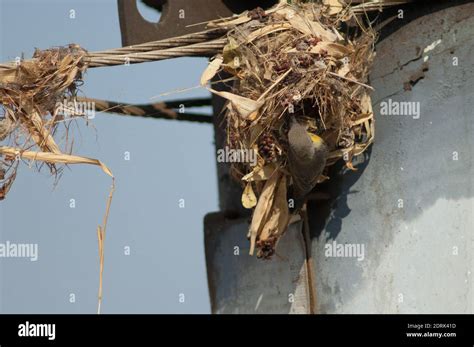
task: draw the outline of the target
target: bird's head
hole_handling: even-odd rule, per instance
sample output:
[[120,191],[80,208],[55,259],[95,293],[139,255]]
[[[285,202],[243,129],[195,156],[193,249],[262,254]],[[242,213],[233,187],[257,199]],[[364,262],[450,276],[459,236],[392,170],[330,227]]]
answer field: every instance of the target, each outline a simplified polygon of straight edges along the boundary
[[321,147],[325,147],[325,143],[323,139],[317,135],[307,131],[307,126],[304,126],[297,121],[293,116],[290,121],[290,130],[288,134],[289,139],[290,143],[294,144],[296,146],[300,146],[304,145],[309,146],[314,146],[317,148]]

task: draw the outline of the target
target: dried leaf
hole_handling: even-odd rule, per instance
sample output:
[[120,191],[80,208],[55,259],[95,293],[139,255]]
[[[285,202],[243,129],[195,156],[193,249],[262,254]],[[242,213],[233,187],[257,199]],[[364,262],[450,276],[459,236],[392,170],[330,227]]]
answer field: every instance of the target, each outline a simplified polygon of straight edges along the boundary
[[273,200],[275,193],[275,189],[277,185],[281,172],[275,172],[265,184],[260,197],[255,208],[253,215],[251,224],[249,230],[251,246],[250,247],[250,255],[253,255],[255,248],[256,239],[259,232],[262,228],[264,223],[268,218],[273,204]]
[[344,77],[350,72],[351,68],[349,64],[344,64],[337,72],[338,75]]
[[338,13],[342,11],[343,7],[343,5],[337,0],[323,0],[323,4],[329,7],[328,9],[328,13],[329,15],[333,15]]
[[305,18],[300,15],[296,14],[288,18],[287,18],[291,25],[296,29],[305,34],[309,35],[313,35],[318,37],[325,41],[333,42],[337,40],[337,35],[336,35],[330,31],[325,29],[322,25],[318,23]]
[[262,105],[264,104],[264,100],[259,100],[257,101],[241,96],[228,92],[222,91],[218,91],[210,89],[211,92],[220,96],[230,101],[230,103],[235,111],[243,118],[246,119],[254,112],[259,110]]
[[283,6],[282,8],[278,9],[275,13],[283,17],[287,20],[288,20],[296,15],[296,14],[295,10],[287,6]]
[[368,141],[368,142],[372,142],[372,141],[374,134],[374,125],[373,121],[369,123],[369,120],[373,118],[373,113],[372,104],[370,96],[366,93],[364,93],[364,94],[361,98],[361,109],[363,113],[363,115],[367,115],[370,116],[370,119],[365,119],[364,122],[364,126],[366,130]]
[[202,75],[200,81],[200,85],[204,86],[216,75],[221,66],[223,62],[223,57],[219,55],[218,55],[210,62],[205,70]]
[[243,192],[241,200],[242,202],[243,207],[247,208],[248,209],[253,208],[257,203],[257,199],[253,190],[252,186],[253,185],[249,182],[246,186]]
[[253,121],[257,118],[259,114],[258,110],[253,112],[248,116],[248,120]]
[[268,180],[273,174],[277,169],[276,165],[272,163],[273,164],[269,164],[262,167],[257,166],[248,174],[243,177],[242,176],[242,180],[247,182],[260,181]]
[[4,146],[0,146],[0,154],[6,154],[15,157],[19,156],[21,158],[37,161],[41,161],[54,164],[54,163],[73,164],[87,164],[96,165],[100,167],[105,173],[111,177],[114,177],[112,173],[108,167],[103,163],[99,160],[85,157],[78,156],[59,153],[43,152],[28,151],[24,151],[18,148]]
[[337,59],[343,58],[353,52],[352,51],[352,50],[348,48],[348,47],[341,44],[330,42],[321,41],[315,46],[311,49],[311,52],[314,53],[320,54],[324,52],[327,52],[327,54]]
[[259,240],[265,241],[271,237],[278,237],[282,235],[285,231],[287,227],[290,217],[287,199],[287,183],[286,176],[282,176],[280,180],[276,191],[273,205],[271,209],[271,213],[269,218],[265,224],[260,235],[259,236]]
[[5,84],[12,83],[16,82],[19,70],[15,65],[11,65],[7,67],[0,67],[0,81]]
[[365,92],[361,98],[361,107],[363,114],[367,114],[369,115],[373,114],[373,112],[371,100],[370,96],[366,93]]
[[249,43],[257,39],[274,32],[280,31],[287,30],[292,28],[292,25],[288,23],[280,23],[276,24],[268,25],[262,28],[256,30],[252,32],[248,35],[246,43]]

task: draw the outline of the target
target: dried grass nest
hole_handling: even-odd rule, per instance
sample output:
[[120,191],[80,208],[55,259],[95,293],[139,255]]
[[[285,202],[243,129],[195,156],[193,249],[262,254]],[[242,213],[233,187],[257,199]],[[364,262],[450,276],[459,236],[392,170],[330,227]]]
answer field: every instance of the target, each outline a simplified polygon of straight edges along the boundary
[[[63,167],[58,167],[57,164],[90,164],[100,166],[105,173],[113,177],[111,172],[100,160],[77,156],[71,154],[74,141],[69,132],[71,123],[76,118],[87,118],[85,114],[77,114],[70,110],[71,116],[66,119],[63,113],[59,112],[58,104],[63,104],[65,100],[75,100],[77,87],[82,84],[82,77],[87,68],[84,58],[88,53],[78,45],[72,44],[66,47],[61,47],[44,50],[36,50],[31,60],[24,60],[16,66],[0,70],[0,105],[2,117],[0,121],[0,141],[7,140],[7,146],[0,146],[0,200],[5,198],[15,179],[18,166],[20,159],[29,160],[40,165],[46,164],[54,177],[60,177]],[[61,135],[59,145],[55,137],[60,126],[64,127]]]
[[247,151],[252,150],[257,153],[257,164],[246,162],[231,163],[231,174],[243,186],[242,203],[245,208],[254,209],[248,235],[251,243],[250,255],[257,249],[257,257],[269,258],[273,255],[278,241],[287,228],[291,217],[286,191],[293,182],[287,168],[287,136],[290,118],[296,117],[299,122],[308,124],[308,132],[320,136],[329,147],[330,152],[324,174],[319,177],[319,182],[326,180],[327,168],[340,159],[345,160],[347,167],[353,169],[352,158],[364,152],[374,140],[374,122],[369,93],[368,74],[374,55],[375,32],[350,6],[337,8],[316,4],[289,5],[281,4],[266,12],[260,9],[253,10],[232,18],[211,22],[209,26],[228,27],[228,43],[221,54],[215,55],[202,76],[201,83],[205,84],[221,71],[230,73],[234,82],[231,92],[212,91],[228,100],[225,116],[227,124],[227,145],[230,149]]
[[[330,150],[326,166],[330,166],[342,158],[350,169],[354,169],[351,163],[353,157],[362,154],[374,140],[374,122],[369,93],[368,74],[374,55],[375,31],[367,23],[364,4],[353,6],[342,5],[336,0],[323,0],[322,4],[308,4],[288,5],[283,1],[268,11],[256,9],[234,17],[210,22],[208,27],[223,28],[227,33],[227,43],[220,54],[216,55],[202,75],[201,83],[205,85],[219,72],[224,71],[232,75],[225,82],[234,81],[231,92],[209,90],[229,100],[225,118],[227,122],[227,144],[230,149],[257,153],[257,163],[241,162],[232,163],[231,174],[243,185],[242,206],[254,210],[249,232],[252,255],[257,247],[257,256],[267,258],[273,255],[278,241],[286,229],[291,218],[286,192],[293,183],[287,167],[287,136],[289,120],[294,117],[301,123],[307,123],[309,133],[321,136]],[[99,160],[72,155],[73,140],[69,135],[69,124],[57,110],[56,105],[65,99],[74,100],[77,88],[88,65],[86,57],[90,54],[77,45],[36,52],[33,61],[23,61],[17,66],[0,66],[0,104],[3,109],[0,118],[0,142],[7,138],[10,144],[0,147],[0,200],[5,197],[15,177],[19,159],[46,163],[52,174],[58,176],[61,172],[55,164],[91,164],[100,166],[104,172],[113,177],[109,169]],[[56,142],[59,125],[64,125],[66,129],[60,143]],[[103,225],[100,230],[104,230],[110,204],[109,198]],[[319,181],[327,180],[327,170],[320,176]],[[119,54],[117,62],[124,57]]]

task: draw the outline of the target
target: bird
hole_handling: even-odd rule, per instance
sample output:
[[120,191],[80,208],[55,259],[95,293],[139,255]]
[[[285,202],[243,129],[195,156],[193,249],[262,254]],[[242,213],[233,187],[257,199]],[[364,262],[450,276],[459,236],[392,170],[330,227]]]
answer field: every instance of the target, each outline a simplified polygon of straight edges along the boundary
[[289,195],[293,200],[294,204],[294,213],[298,212],[304,204],[307,196],[315,186],[326,165],[327,158],[329,152],[328,147],[322,138],[307,131],[307,127],[299,123],[294,116],[290,120],[290,125],[288,133],[288,166],[293,182],[292,190]]

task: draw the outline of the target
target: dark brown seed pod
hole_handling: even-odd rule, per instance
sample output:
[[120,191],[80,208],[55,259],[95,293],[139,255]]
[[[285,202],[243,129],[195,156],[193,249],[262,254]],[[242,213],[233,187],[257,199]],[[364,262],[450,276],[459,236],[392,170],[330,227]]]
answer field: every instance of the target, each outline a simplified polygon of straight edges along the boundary
[[265,161],[267,163],[271,163],[276,161],[277,159],[277,151],[275,138],[270,134],[265,134],[260,138],[258,147],[259,151],[259,153]]

